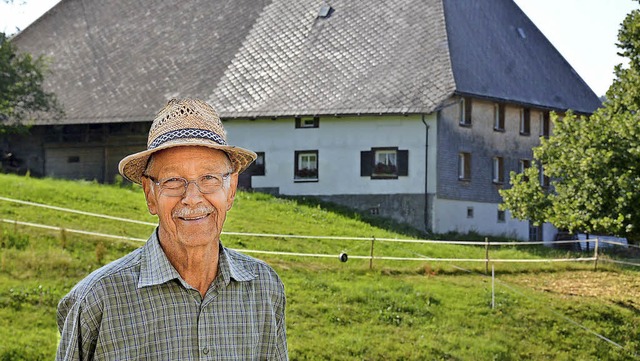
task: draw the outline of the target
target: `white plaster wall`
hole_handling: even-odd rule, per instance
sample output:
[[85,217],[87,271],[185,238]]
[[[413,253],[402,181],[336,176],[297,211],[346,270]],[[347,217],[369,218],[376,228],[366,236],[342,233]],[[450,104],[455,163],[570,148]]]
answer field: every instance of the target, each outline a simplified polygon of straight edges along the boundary
[[[265,176],[252,176],[252,184],[253,188],[270,187],[278,187],[281,194],[292,195],[382,194],[414,193],[423,195],[425,187],[425,160],[426,130],[421,115],[405,116],[392,116],[320,117],[319,127],[296,129],[294,118],[271,120],[267,119],[249,120],[232,120],[224,122],[230,143],[250,149],[257,152],[265,152]],[[369,150],[373,147],[395,147],[409,151],[408,176],[402,176],[397,179],[383,180],[360,176],[360,152]],[[319,182],[294,182],[294,152],[301,150],[318,150],[319,174]],[[428,188],[430,193],[435,193],[436,140],[437,124],[435,114],[425,116],[425,120],[429,126],[429,171]]]
[[[498,236],[505,236],[520,240],[528,240],[529,236],[529,221],[521,221],[511,217],[510,212],[506,211],[505,218],[505,222],[497,222],[498,204],[450,200],[435,198],[433,206],[433,231],[436,233],[445,233],[453,231],[463,233],[473,231],[483,234]],[[543,238],[545,242],[549,242],[553,240],[557,231],[551,224],[543,224]],[[474,218],[467,218],[467,207],[473,207]]]

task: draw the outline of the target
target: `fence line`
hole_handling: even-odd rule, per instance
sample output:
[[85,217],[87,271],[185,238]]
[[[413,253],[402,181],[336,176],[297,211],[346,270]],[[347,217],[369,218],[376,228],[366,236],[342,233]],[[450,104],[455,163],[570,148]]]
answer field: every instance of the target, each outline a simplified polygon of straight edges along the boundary
[[[546,242],[539,241],[511,242],[464,241],[420,240],[411,239],[381,238],[375,237],[375,241],[390,242],[428,244],[476,245],[495,246],[515,246],[544,245]],[[9,198],[0,196],[0,200],[15,203],[72,213],[113,220],[157,227],[157,223],[148,222],[84,211],[32,202]],[[229,232],[224,231],[221,233],[225,235],[255,237],[282,238],[307,239],[343,240],[364,241],[371,241],[371,237],[322,236],[281,234],[257,233]],[[564,244],[584,242],[595,242],[595,238],[591,240],[571,240],[555,241],[554,244]],[[600,240],[600,242],[623,245],[617,242]]]
[[[624,246],[635,246],[613,241],[601,240],[597,238],[584,240],[573,240],[555,241],[554,244],[563,244],[585,242],[595,242],[596,246],[592,257],[552,259],[499,259],[489,258],[488,246],[517,246],[544,245],[544,242],[491,242],[487,239],[483,241],[454,241],[432,240],[401,239],[368,237],[322,236],[258,233],[228,232],[223,231],[222,235],[256,237],[326,240],[371,241],[371,256],[352,255],[347,257],[355,259],[421,261],[444,262],[485,262],[488,267],[488,262],[515,263],[538,263],[561,262],[585,262],[594,261],[594,268],[597,268],[597,261],[601,261],[636,266],[640,266],[638,263],[627,262],[599,258],[597,244],[605,243]],[[484,245],[487,249],[486,257],[477,259],[414,257],[397,257],[373,256],[373,246],[375,241],[421,244],[477,245]],[[9,198],[0,196],[0,200],[59,211],[143,225],[157,226],[157,223],[141,221],[78,210]],[[14,220],[2,219],[3,222],[61,231],[63,229],[69,232],[100,237],[123,240],[146,241],[145,239],[113,235],[87,231],[69,229]],[[308,257],[336,257],[335,255],[269,251],[257,250],[240,250],[247,253],[273,254]]]
[[[454,262],[484,262],[507,263],[542,263],[565,262],[584,262],[595,261],[596,257],[565,258],[559,259],[518,259],[476,258],[445,258],[421,257],[406,257],[349,255],[348,258],[357,259],[382,260],[405,261]],[[120,240],[124,240],[142,242],[146,242],[146,239],[101,233],[40,224],[7,219],[1,219],[2,222],[19,225],[38,228],[86,235]],[[233,249],[247,253],[294,256],[307,257],[332,258],[336,258],[340,259],[342,255],[331,254],[297,253],[293,252],[271,251],[244,249]]]

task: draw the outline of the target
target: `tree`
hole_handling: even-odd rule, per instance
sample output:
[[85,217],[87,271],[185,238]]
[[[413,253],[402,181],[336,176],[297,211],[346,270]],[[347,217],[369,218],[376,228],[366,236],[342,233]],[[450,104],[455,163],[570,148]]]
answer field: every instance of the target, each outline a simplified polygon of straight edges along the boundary
[[49,117],[56,119],[61,117],[63,113],[55,95],[51,92],[46,92],[43,87],[44,78],[47,71],[46,59],[42,56],[34,58],[29,53],[19,53],[16,47],[4,33],[0,32],[0,134],[9,131],[24,129],[25,124],[37,117],[47,113]]
[[[522,220],[530,220],[536,224],[549,222],[560,228],[581,232],[614,234],[636,240],[640,237],[640,10],[633,10],[624,20],[618,35],[620,55],[629,59],[629,67],[615,66],[615,80],[607,92],[603,106],[595,111],[590,117],[578,116],[569,111],[562,119],[553,113],[551,119],[554,125],[553,135],[546,139],[541,139],[541,146],[534,148],[535,165],[521,174],[511,173],[511,188],[500,191],[503,201],[500,207],[511,211],[513,216]],[[539,164],[550,179],[550,186],[546,188],[541,186],[539,179]]]

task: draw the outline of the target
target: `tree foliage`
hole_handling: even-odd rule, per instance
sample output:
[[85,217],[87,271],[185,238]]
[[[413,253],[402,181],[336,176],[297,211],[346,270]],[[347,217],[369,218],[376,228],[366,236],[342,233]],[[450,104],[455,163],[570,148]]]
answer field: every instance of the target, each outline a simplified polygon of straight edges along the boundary
[[511,174],[511,188],[500,191],[503,198],[502,209],[509,209],[514,217],[536,223],[549,222],[560,228],[581,232],[615,234],[636,240],[640,238],[640,17],[640,10],[634,10],[625,18],[618,35],[620,55],[629,59],[629,66],[615,66],[615,80],[607,92],[604,104],[589,117],[579,116],[569,112],[562,118],[552,114],[553,135],[546,139],[541,139],[541,146],[534,148],[534,163],[541,164],[545,175],[552,180],[549,188],[542,187],[539,181],[539,170],[537,166],[531,167],[523,174]]
[[43,87],[44,78],[47,71],[47,66],[45,58],[41,56],[36,58],[27,53],[19,53],[16,47],[4,33],[0,32],[0,133],[17,129],[26,124],[31,120],[46,113],[48,117],[56,119],[64,115],[54,93],[45,91]]

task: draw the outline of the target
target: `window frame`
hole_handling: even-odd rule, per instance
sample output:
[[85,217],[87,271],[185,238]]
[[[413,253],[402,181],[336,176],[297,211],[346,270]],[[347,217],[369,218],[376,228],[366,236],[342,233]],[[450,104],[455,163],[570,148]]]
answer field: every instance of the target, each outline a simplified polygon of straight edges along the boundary
[[497,209],[497,223],[506,223],[506,211]]
[[[318,150],[302,150],[300,151],[294,151],[294,182],[319,182],[319,154]],[[304,174],[306,168],[301,169],[301,163],[303,163],[302,157],[306,156],[315,156],[315,175],[312,168],[306,172],[311,172],[308,176]]]
[[460,98],[460,103],[459,110],[460,112],[459,125],[465,127],[470,127],[472,124],[472,98]]
[[545,111],[540,113],[540,136],[543,137],[548,138],[550,135],[550,116],[548,111]]
[[[409,151],[401,149],[397,147],[373,147],[369,150],[361,152],[360,162],[361,161],[360,177],[369,177],[372,179],[397,179],[400,177],[404,177],[409,175],[408,169],[409,155]],[[376,172],[376,168],[378,167],[378,154],[386,154],[395,153],[395,172]]]
[[539,179],[540,185],[542,188],[546,188],[550,187],[550,178],[544,174],[544,167],[545,166],[541,165],[539,167]]
[[501,103],[494,103],[494,123],[493,127],[494,131],[500,132],[504,132],[505,130],[505,105]]
[[504,158],[500,156],[494,156],[492,159],[492,182],[495,184],[504,184],[505,180],[504,173]]
[[315,116],[313,117],[295,117],[295,128],[298,129],[308,129],[319,128],[319,117]]
[[531,135],[530,134],[531,130],[530,113],[531,113],[529,108],[521,108],[520,111],[520,127],[519,134],[525,136]]
[[[371,177],[374,178],[398,178],[398,148],[378,148],[373,150],[373,167]],[[389,166],[389,164],[383,164],[379,162],[378,155],[393,155],[394,163]],[[384,173],[385,167],[389,167],[389,171]]]
[[531,167],[531,160],[529,159],[524,159],[524,158],[519,160],[519,165],[518,172],[520,173],[524,173],[524,171],[530,167]]
[[458,152],[458,181],[471,181],[471,163],[472,161],[470,152]]
[[251,175],[254,176],[265,176],[266,174],[266,157],[265,152],[255,152],[257,156],[255,161],[252,164],[248,170],[249,170]]

